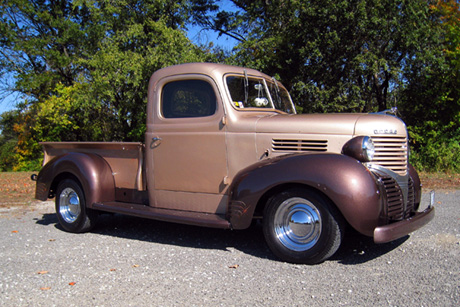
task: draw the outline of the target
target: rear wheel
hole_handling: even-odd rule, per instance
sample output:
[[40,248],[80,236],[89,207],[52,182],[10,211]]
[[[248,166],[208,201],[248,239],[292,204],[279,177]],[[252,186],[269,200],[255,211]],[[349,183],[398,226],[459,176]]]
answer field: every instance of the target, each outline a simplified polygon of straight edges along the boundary
[[58,185],[56,196],[56,211],[58,219],[62,227],[67,231],[77,233],[89,231],[93,228],[97,220],[98,215],[96,211],[86,208],[86,202],[84,193],[78,182],[71,179],[66,179]]
[[269,199],[264,214],[264,235],[268,245],[274,254],[282,260],[295,263],[314,264],[321,262],[329,258],[336,252],[340,245],[343,237],[342,217],[328,200],[317,192],[304,189],[295,188],[280,193]]

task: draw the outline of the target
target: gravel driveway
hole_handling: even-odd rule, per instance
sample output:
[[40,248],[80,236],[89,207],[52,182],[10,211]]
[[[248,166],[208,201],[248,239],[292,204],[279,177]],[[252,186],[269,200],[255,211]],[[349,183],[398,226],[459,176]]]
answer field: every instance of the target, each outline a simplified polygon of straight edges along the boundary
[[[274,258],[264,243],[261,227],[257,225],[245,231],[218,230],[166,223],[119,215],[103,215],[96,229],[92,233],[74,234],[65,232],[58,227],[53,202],[38,202],[26,207],[0,208],[0,306],[123,306],[238,305],[247,306],[260,305],[283,306],[309,305],[318,306],[364,305],[393,306],[460,306],[460,190],[437,192],[436,217],[429,225],[409,236],[388,244],[374,245],[370,239],[349,232],[342,247],[332,259],[316,266],[297,265],[280,262]],[[425,208],[429,195],[424,194],[423,199]]]

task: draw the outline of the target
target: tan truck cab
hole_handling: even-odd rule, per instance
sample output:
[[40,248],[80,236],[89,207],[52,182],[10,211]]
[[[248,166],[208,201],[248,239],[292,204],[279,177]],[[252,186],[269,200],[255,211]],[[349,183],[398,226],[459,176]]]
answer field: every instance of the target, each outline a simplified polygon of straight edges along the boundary
[[321,262],[333,255],[340,245],[347,223],[362,234],[373,237],[376,243],[383,243],[402,237],[428,223],[435,216],[432,204],[420,212],[421,186],[416,170],[408,163],[408,143],[406,127],[398,117],[385,114],[297,114],[287,90],[275,79],[253,69],[211,63],[193,63],[164,68],[154,73],[149,82],[145,143],[103,142],[76,142],[42,143],[45,155],[43,168],[36,177],[36,199],[56,198],[56,214],[63,229],[72,232],[90,231],[101,212],[113,212],[173,222],[219,228],[247,229],[255,218],[263,218],[263,232],[268,245],[275,255],[285,261],[311,264]]

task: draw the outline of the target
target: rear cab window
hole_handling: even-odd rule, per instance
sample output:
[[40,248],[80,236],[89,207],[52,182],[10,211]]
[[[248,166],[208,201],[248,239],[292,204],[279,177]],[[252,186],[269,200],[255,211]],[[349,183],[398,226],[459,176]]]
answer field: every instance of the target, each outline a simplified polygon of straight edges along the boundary
[[184,118],[205,117],[215,115],[217,108],[217,101],[215,93],[212,86],[207,82],[203,80],[180,80],[170,82],[164,85],[162,95],[161,113],[164,118]]

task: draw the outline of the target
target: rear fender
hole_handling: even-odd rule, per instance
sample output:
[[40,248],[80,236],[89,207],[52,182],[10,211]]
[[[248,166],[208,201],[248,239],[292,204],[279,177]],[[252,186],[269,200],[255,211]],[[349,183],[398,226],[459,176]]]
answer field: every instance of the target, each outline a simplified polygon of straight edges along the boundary
[[301,185],[319,191],[332,201],[352,227],[363,234],[372,236],[374,228],[377,226],[382,208],[382,202],[378,187],[372,174],[358,161],[345,155],[322,153],[324,154],[297,154],[278,157],[262,161],[243,170],[237,174],[231,188],[231,199],[229,204],[228,217],[234,229],[243,229],[249,227],[256,207],[260,200],[264,198],[267,194],[281,186],[292,185]]
[[101,157],[95,154],[87,153],[69,153],[56,157],[47,163],[42,169],[37,177],[36,198],[41,200],[45,200],[49,197],[53,197],[59,182],[67,178],[74,178],[79,181],[85,194],[87,207],[91,208],[93,203],[111,201],[115,201],[115,184],[111,169],[107,162]]

